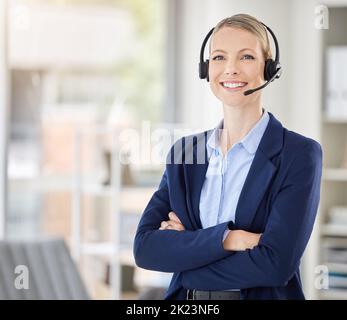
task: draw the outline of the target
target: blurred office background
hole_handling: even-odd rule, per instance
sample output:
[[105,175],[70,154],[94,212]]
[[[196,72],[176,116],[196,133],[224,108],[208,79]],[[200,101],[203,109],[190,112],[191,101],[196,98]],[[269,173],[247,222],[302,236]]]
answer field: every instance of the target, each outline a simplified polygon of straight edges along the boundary
[[[226,0],[0,0],[0,146],[1,150],[0,177],[0,298],[51,298],[49,284],[57,293],[56,298],[127,299],[160,298],[172,275],[143,270],[135,266],[132,254],[132,241],[141,213],[158,185],[164,166],[161,161],[128,161],[131,147],[144,148],[148,137],[158,142],[167,129],[172,134],[162,150],[164,155],[175,138],[181,134],[209,129],[215,126],[222,117],[221,105],[212,94],[206,81],[199,80],[197,70],[201,42],[211,27],[224,17],[243,12],[253,15],[270,26],[277,36],[280,45],[283,76],[264,90],[264,107],[275,115],[286,127],[322,142],[324,152],[324,170],[321,202],[316,226],[303,260],[302,273],[306,296],[310,299],[347,299],[347,63],[347,0],[325,1],[326,8],[316,1],[256,0],[231,1]],[[34,292],[29,295],[9,288],[17,275],[8,265],[27,264],[36,271],[29,272]],[[50,250],[53,239],[63,239],[66,244]],[[52,278],[69,274],[65,287]],[[126,134],[138,133],[138,139],[128,139]],[[63,271],[74,266],[77,272]],[[51,279],[43,282],[39,278]]]

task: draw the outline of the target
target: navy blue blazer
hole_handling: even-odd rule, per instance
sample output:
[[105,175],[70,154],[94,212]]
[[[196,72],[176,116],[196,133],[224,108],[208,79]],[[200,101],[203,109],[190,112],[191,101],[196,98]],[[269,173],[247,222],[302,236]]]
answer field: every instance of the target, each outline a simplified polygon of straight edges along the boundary
[[[312,231],[320,198],[320,186],[322,170],[322,151],[319,143],[313,140],[286,129],[270,112],[270,119],[255,155],[237,204],[235,222],[226,222],[203,230],[199,215],[199,204],[201,191],[208,165],[206,143],[211,130],[178,140],[171,149],[168,155],[166,168],[158,189],[153,195],[143,213],[136,234],[134,244],[134,256],[137,265],[142,268],[164,272],[173,272],[174,274],[166,295],[166,299],[186,299],[186,289],[213,290],[227,290],[233,288],[241,289],[241,299],[304,299],[299,270],[300,261]],[[236,252],[223,250],[222,237],[227,227],[262,234],[258,245],[252,249]],[[174,211],[185,227],[185,231],[165,230],[158,230],[162,221],[167,220],[169,211]]]

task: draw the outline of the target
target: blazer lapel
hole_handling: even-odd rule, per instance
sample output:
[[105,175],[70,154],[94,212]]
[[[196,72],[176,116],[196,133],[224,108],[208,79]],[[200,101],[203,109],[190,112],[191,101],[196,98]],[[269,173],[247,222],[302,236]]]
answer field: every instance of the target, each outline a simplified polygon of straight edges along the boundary
[[275,166],[269,161],[267,157],[260,152],[257,151],[249,172],[240,195],[237,206],[235,218],[235,227],[238,229],[248,230],[253,220],[255,214],[260,202],[264,195],[267,189],[276,170]]
[[283,128],[280,122],[270,113],[269,114],[270,118],[269,123],[260,142],[242,190],[238,201],[235,219],[235,227],[238,229],[248,230],[251,226],[253,219],[261,200],[266,192],[273,177],[277,170],[271,159],[275,155],[281,150],[283,143]]
[[184,173],[186,189],[186,197],[188,212],[192,225],[194,229],[201,229],[202,227],[200,216],[199,208],[200,198],[202,188],[205,178],[209,162],[207,154],[206,144],[209,137],[213,130],[209,130],[200,134],[196,136],[196,141],[193,142],[193,146],[189,146],[184,150],[193,150],[193,163],[191,164],[184,163]]

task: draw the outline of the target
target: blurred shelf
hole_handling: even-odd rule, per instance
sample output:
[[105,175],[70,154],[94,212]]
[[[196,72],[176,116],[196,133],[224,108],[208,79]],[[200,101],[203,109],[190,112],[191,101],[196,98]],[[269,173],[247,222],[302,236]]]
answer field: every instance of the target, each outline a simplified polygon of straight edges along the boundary
[[72,179],[67,178],[63,177],[53,177],[55,178],[47,177],[9,177],[8,182],[9,180],[9,187],[14,188],[30,190],[36,192],[45,191],[49,192],[54,191],[72,191],[75,186]]
[[324,237],[326,238],[322,239],[322,244],[321,246],[325,248],[333,248],[331,247],[338,248],[347,248],[347,238],[343,237]]
[[320,290],[319,293],[319,297],[324,300],[347,300],[347,289],[329,289],[327,290]]
[[113,243],[105,242],[101,242],[97,243],[85,243],[81,244],[81,254],[98,255],[111,255],[118,254],[118,250]]
[[[38,176],[40,177],[24,178],[9,178],[9,185],[14,188],[18,188],[30,190],[38,192],[54,192],[73,191],[77,191],[76,181],[71,178],[67,177],[52,177]],[[82,180],[79,182],[82,186],[82,192],[88,194],[92,194],[102,196],[111,196],[114,191],[114,187],[100,183],[96,183],[95,179],[90,181]]]
[[347,226],[343,225],[329,224],[323,224],[321,227],[321,234],[327,236],[340,236],[347,237]]
[[134,260],[132,248],[127,245],[121,245],[119,250],[113,243],[109,242],[102,242],[98,243],[85,243],[81,244],[81,254],[98,256],[102,256],[111,257],[119,254],[120,262],[123,264],[128,265],[135,266],[135,262]]
[[347,263],[333,263],[327,262],[322,264],[326,265],[328,268],[329,272],[336,273],[346,273],[347,275]]
[[325,168],[323,171],[323,180],[330,181],[346,181],[347,183],[347,169],[343,168]]
[[[29,190],[32,192],[39,192],[43,193],[52,192],[76,192],[76,184],[72,179],[66,178],[58,178],[56,177],[52,178],[43,177],[39,178],[13,178],[9,179],[9,186],[14,189],[21,190]],[[120,200],[121,213],[129,214],[142,214],[143,210],[158,187],[150,186],[121,186],[119,201]],[[114,186],[99,184],[94,182],[82,181],[81,195],[89,195],[99,197],[111,197],[115,196],[115,188]]]
[[324,123],[335,124],[347,124],[347,117],[340,117],[334,116],[334,117],[326,115],[324,115],[323,120]]

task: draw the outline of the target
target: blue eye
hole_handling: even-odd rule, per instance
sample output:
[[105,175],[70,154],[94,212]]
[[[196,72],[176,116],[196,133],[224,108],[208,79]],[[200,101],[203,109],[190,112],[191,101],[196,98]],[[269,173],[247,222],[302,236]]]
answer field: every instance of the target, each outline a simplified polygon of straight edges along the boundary
[[242,59],[243,60],[254,60],[254,57],[251,55],[247,54],[243,56]]
[[213,57],[212,61],[213,60],[219,60],[223,59],[223,56],[220,55]]

